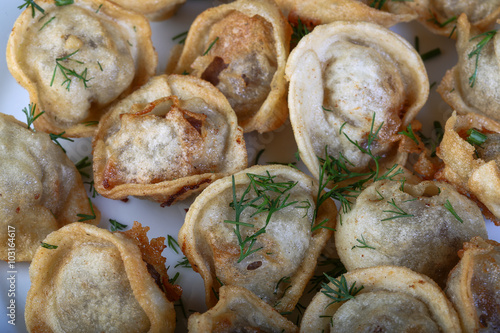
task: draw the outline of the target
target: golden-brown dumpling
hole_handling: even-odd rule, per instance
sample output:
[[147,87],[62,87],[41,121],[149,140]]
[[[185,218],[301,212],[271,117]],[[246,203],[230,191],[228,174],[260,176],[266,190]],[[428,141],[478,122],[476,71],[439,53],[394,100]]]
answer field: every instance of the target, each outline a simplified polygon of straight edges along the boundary
[[[157,269],[142,249],[148,247],[159,246],[155,251],[161,252],[164,247],[163,242],[148,241],[145,233],[149,228],[144,228],[144,244],[126,233],[112,233],[94,226],[80,223],[73,223],[50,234],[44,241],[48,245],[56,248],[40,247],[36,253],[30,268],[31,287],[28,293],[25,313],[26,327],[31,332],[173,332],[175,327],[175,312],[173,303],[168,300],[161,281],[156,281]],[[139,224],[134,224],[134,228],[141,228]]]
[[171,17],[177,10],[187,0],[120,0],[110,0],[113,2],[118,4],[126,9],[133,10],[142,14],[146,16],[149,20],[154,21],[158,21],[165,20]]
[[[358,171],[366,171],[371,158],[355,146],[350,139],[366,149],[370,131],[374,134],[383,123],[377,138],[370,147],[374,156],[385,156],[386,160],[393,158],[399,138],[398,131],[404,129],[415,117],[427,99],[429,87],[426,71],[419,54],[403,38],[388,30],[372,23],[360,22],[338,22],[317,26],[310,34],[305,36],[291,53],[286,68],[286,75],[290,82],[288,101],[290,113],[290,118],[301,157],[309,170],[315,177],[319,177],[319,164],[318,157],[325,158],[325,151],[336,159],[341,155],[351,162],[352,169]],[[395,159],[404,164],[406,154],[398,154]]]
[[458,313],[462,326],[464,332],[498,332],[500,329],[500,244],[492,240],[484,240],[479,237],[474,237],[471,241],[464,244],[464,249],[458,254],[462,256],[460,261],[450,274],[447,284],[446,292]]
[[432,32],[444,36],[455,37],[456,19],[463,13],[468,17],[474,27],[481,31],[487,30],[493,26],[496,20],[500,15],[500,0],[414,0],[410,2],[406,2],[407,6],[413,7],[418,13],[420,22]]
[[[500,46],[500,35],[494,31],[490,32],[485,35],[480,35],[480,31],[471,27],[465,15],[459,17],[457,28],[458,37],[456,46],[458,55],[458,64],[446,73],[437,90],[445,101],[455,110],[460,114],[471,113],[476,113],[487,116],[500,122],[500,54],[498,54]],[[481,42],[485,43],[476,56],[474,52],[478,52],[477,47]]]
[[60,147],[54,144],[47,133],[33,131],[24,124],[13,117],[0,113],[0,226],[5,231],[0,234],[0,260],[9,260],[8,232],[15,232],[15,261],[30,261],[41,242],[48,234],[67,224],[82,219],[76,214],[95,216],[87,222],[95,224],[99,223],[100,213],[96,207],[91,206],[86,194],[81,177],[77,169]]
[[[436,154],[443,160],[445,167],[435,176],[451,183],[461,191],[471,193],[497,217],[496,224],[500,218],[500,141],[500,124],[486,117],[471,113],[461,116],[454,113],[446,123],[443,139]],[[472,129],[484,133],[486,141],[478,147],[467,141],[468,136],[467,132]]]
[[336,209],[333,200],[327,200],[317,209],[318,183],[295,168],[272,165],[270,166],[254,166],[229,177],[218,180],[205,189],[190,207],[184,223],[179,233],[179,244],[195,271],[199,272],[204,280],[207,307],[213,307],[217,302],[215,294],[221,285],[235,285],[247,288],[280,312],[293,310],[316,266],[316,260],[331,234],[331,228],[335,219]]
[[247,156],[242,130],[238,127],[236,117],[228,102],[220,92],[207,82],[191,76],[177,75],[162,75],[151,79],[148,83],[111,108],[101,122],[93,143],[94,147],[94,171],[95,187],[101,195],[114,199],[122,199],[130,195],[145,197],[162,203],[167,206],[200,191],[216,179],[246,168]]
[[[304,23],[314,26],[329,23],[336,21],[363,21],[376,23],[388,27],[396,24],[400,22],[407,22],[416,18],[417,14],[402,2],[389,1],[365,0],[310,0],[306,1],[298,0],[276,0],[276,2],[290,22],[297,23],[299,18]],[[378,7],[382,4],[382,8]]]
[[[427,276],[414,272],[407,268],[394,266],[380,266],[360,269],[347,273],[336,279],[337,286],[331,282],[326,286],[315,296],[306,310],[301,323],[300,332],[306,333],[327,332],[351,333],[372,332],[437,332],[454,333],[461,332],[457,314],[441,289]],[[335,301],[333,297],[340,297],[336,292],[345,297],[340,301]]]
[[31,8],[25,10],[17,20],[8,41],[7,50],[7,61],[10,72],[22,86],[28,90],[31,102],[37,105],[37,112],[45,111],[35,124],[35,129],[58,134],[64,131],[66,136],[79,137],[92,136],[97,128],[97,123],[109,104],[126,95],[144,83],[154,74],[157,64],[157,56],[151,41],[151,30],[145,17],[137,13],[125,10],[106,0],[76,0],[73,4],[58,6],[51,0],[41,0],[36,3],[44,10],[44,14],[37,12],[33,18]]
[[475,236],[487,237],[485,222],[480,210],[474,202],[459,193],[450,184],[428,181],[424,181],[415,185],[406,183],[402,191],[400,182],[390,181],[377,181],[361,192],[351,211],[342,215],[342,223],[336,223],[335,243],[338,255],[348,271],[360,268],[382,265],[391,265],[404,266],[430,277],[443,287],[448,274],[458,261],[457,251],[461,248],[463,243]]
[[203,314],[195,313],[190,316],[188,322],[188,330],[193,333],[218,332],[268,332],[285,333],[297,332],[298,328],[291,322],[281,315],[273,308],[247,289],[235,286],[222,286],[219,290],[219,300],[215,306]]
[[287,85],[283,75],[289,50],[291,29],[273,0],[239,0],[232,3],[208,9],[197,17],[191,26],[179,59],[175,58],[169,61],[176,64],[172,72],[178,74],[187,73],[199,77],[210,82],[224,94],[237,114],[239,124],[248,132],[256,130],[262,133],[276,129],[283,124],[287,117],[286,92]]

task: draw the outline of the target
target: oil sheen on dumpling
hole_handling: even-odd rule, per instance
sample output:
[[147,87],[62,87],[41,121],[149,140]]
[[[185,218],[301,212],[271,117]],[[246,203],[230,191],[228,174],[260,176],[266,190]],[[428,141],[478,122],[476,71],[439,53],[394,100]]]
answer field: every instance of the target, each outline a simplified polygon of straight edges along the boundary
[[94,224],[99,223],[100,215],[98,209],[90,206],[84,186],[79,172],[60,147],[53,143],[48,134],[27,129],[27,125],[9,116],[0,113],[0,225],[5,231],[0,234],[0,259],[6,260],[10,249],[7,245],[8,232],[15,232],[15,260],[20,261],[30,261],[41,242],[49,233],[58,229],[67,224],[82,219],[76,214],[95,215],[94,219],[87,221]]
[[475,236],[487,237],[485,222],[480,210],[474,202],[459,193],[449,184],[429,181],[425,181],[416,185],[404,184],[404,190],[401,190],[401,183],[393,181],[378,181],[364,190],[358,197],[350,212],[342,215],[342,224],[338,223],[335,235],[335,244],[340,258],[348,270],[379,265],[391,265],[404,266],[430,277],[443,287],[449,272],[459,260],[457,252],[465,241]]
[[[458,64],[447,72],[438,88],[438,91],[446,102],[455,110],[460,114],[471,113],[477,113],[486,116],[500,122],[500,71],[500,54],[498,54],[500,46],[500,34],[490,34],[480,36],[481,32],[471,26],[463,14],[458,20],[457,31],[458,35],[457,42]],[[478,58],[474,53],[479,43],[483,43]]]
[[[324,284],[322,289],[315,296],[305,311],[301,324],[300,331],[304,333],[323,332],[365,333],[378,332],[460,332],[460,326],[457,314],[441,289],[428,277],[404,267],[390,266],[378,266],[351,271],[335,279],[338,285],[334,283]],[[345,298],[339,302],[338,296]],[[350,290],[348,296],[346,290]],[[339,285],[343,287],[340,291]]]
[[[293,168],[278,166],[257,166],[245,170],[235,175],[233,188],[232,177],[226,177],[210,185],[196,200],[190,208],[184,224],[179,233],[179,242],[186,256],[205,281],[206,301],[208,306],[212,306],[217,302],[212,292],[222,285],[234,285],[247,288],[266,302],[280,311],[289,311],[293,308],[316,264],[316,259],[327,240],[329,232],[325,229],[313,230],[313,225],[328,218],[327,225],[333,221],[335,209],[329,201],[320,206],[317,218],[313,223],[317,190],[317,185],[308,177]],[[244,209],[238,208],[235,203],[234,198],[242,204],[252,205]]]
[[281,125],[286,118],[286,84],[283,77],[284,68],[289,48],[291,29],[274,2],[267,0],[240,0],[233,3],[212,8],[199,15],[191,27],[184,48],[173,73],[181,74],[186,72],[210,82],[224,94],[235,111],[239,122],[245,132],[256,130],[263,132],[275,129]]
[[37,128],[54,133],[65,131],[68,136],[91,136],[102,113],[104,108],[123,94],[144,83],[155,72],[157,60],[150,39],[151,32],[148,23],[143,16],[127,11],[108,2],[85,0],[62,6],[57,6],[50,2],[38,2],[44,9],[44,13],[31,18],[31,10],[27,9],[19,18],[9,40],[8,61],[11,72],[22,85],[29,90],[32,102],[38,104],[39,109],[46,112],[39,119]]
[[213,181],[231,172],[243,169],[246,165],[246,152],[241,130],[237,127],[234,113],[222,94],[208,83],[196,78],[179,75],[165,76],[155,78],[113,108],[103,120],[94,142],[96,188],[101,194],[116,199],[123,198],[129,195],[146,196],[168,205],[194,191],[199,191]]
[[484,240],[479,237],[474,237],[471,241],[464,244],[464,249],[458,254],[462,256],[459,264],[454,268],[450,274],[447,284],[446,292],[458,312],[464,332],[499,332],[500,326],[500,243],[490,240]]
[[324,158],[326,149],[329,155],[338,158],[341,154],[352,163],[352,168],[359,171],[367,169],[370,158],[352,143],[349,139],[365,147],[371,130],[374,134],[383,123],[378,135],[378,140],[373,143],[371,149],[374,156],[391,155],[396,145],[397,132],[406,127],[424,104],[428,94],[428,81],[425,69],[420,57],[412,47],[400,37],[386,29],[370,23],[358,22],[336,22],[316,27],[310,34],[303,38],[292,52],[287,63],[286,74],[290,81],[289,98],[290,118],[301,157],[311,173],[318,177],[318,156]]

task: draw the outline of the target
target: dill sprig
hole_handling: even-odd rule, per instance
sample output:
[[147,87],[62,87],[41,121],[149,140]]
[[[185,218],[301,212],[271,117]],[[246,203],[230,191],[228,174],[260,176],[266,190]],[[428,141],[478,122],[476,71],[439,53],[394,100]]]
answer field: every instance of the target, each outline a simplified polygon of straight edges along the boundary
[[57,249],[58,247],[57,245],[53,245],[43,242],[41,242],[41,246],[44,248],[49,249]]
[[98,125],[99,123],[99,121],[88,121],[81,123],[84,124],[86,126],[91,126]]
[[397,215],[380,220],[383,221],[392,220],[394,219],[407,217],[411,217],[415,216],[413,214],[409,214],[403,210],[399,207],[397,205],[394,200],[394,198],[392,198],[391,201],[387,201],[387,203],[394,207],[397,210],[383,210],[383,212],[392,213],[396,214]]
[[445,208],[461,223],[465,222],[463,220],[456,212],[448,199],[447,199],[444,205]]
[[30,129],[35,120],[42,115],[46,111],[43,111],[39,113],[35,116],[36,108],[36,104],[32,103],[31,102],[28,106],[28,108],[23,108],[22,112],[26,115],[27,121],[27,128]]
[[91,194],[93,199],[94,198],[95,198],[97,194],[98,196],[98,194],[95,188],[94,184],[94,180],[92,180],[88,182],[84,182],[84,184],[88,184],[89,186],[89,191]]
[[341,275],[339,279],[333,278],[325,274],[330,283],[334,284],[334,288],[331,288],[328,284],[324,283],[322,285],[323,290],[320,291],[332,300],[326,307],[330,306],[330,305],[338,302],[342,302],[354,298],[356,294],[360,292],[364,287],[364,286],[359,287],[355,287],[356,282],[353,282],[351,286],[349,287],[346,280],[344,275]]
[[429,12],[432,17],[428,19],[427,18],[427,22],[431,22],[436,25],[442,28],[451,23],[456,21],[458,17],[454,16],[453,16],[450,18],[441,23],[437,18],[436,14],[429,9]]
[[[266,175],[251,174],[247,172],[246,176],[251,180],[238,201],[236,193],[236,187],[234,175],[232,177],[233,202],[229,205],[235,210],[235,220],[224,220],[225,223],[235,224],[234,232],[238,240],[238,244],[240,249],[240,255],[238,263],[251,254],[258,251],[263,248],[254,248],[258,236],[266,232],[267,227],[273,214],[278,211],[297,203],[297,201],[288,202],[290,195],[289,191],[299,182],[274,182],[275,176],[271,176],[267,170]],[[262,213],[267,213],[266,219],[264,225],[253,234],[244,238],[244,240],[241,234],[241,227],[255,228],[253,224],[241,221],[241,214],[248,208],[253,208],[255,211],[250,215],[253,217]],[[252,199],[246,198],[252,191],[256,196]],[[271,198],[270,193],[278,194],[275,198]]]
[[55,5],[58,6],[62,6],[69,5],[74,3],[74,0],[55,0]]
[[56,16],[54,16],[51,18],[46,22],[45,22],[39,30],[39,31],[43,30],[46,26],[56,18]]
[[216,37],[214,41],[209,45],[207,49],[203,54],[203,56],[206,56],[208,53],[219,39],[219,37]]
[[184,44],[188,33],[188,31],[185,31],[177,35],[172,38],[172,41],[177,41],[178,44]]
[[356,239],[356,240],[360,245],[355,245],[350,249],[358,248],[362,248],[375,249],[375,247],[373,247],[367,244],[365,239],[364,238],[364,237],[361,233],[361,241],[360,239]]
[[300,16],[298,19],[297,25],[293,25],[291,24],[293,32],[291,38],[291,44],[293,45],[297,45],[301,39],[305,36],[310,33],[310,32],[306,25],[301,21]]
[[[340,260],[336,258],[329,258],[323,255],[322,254],[318,261],[317,267],[320,268],[323,272],[322,274],[314,275],[309,282],[311,286],[307,293],[309,293],[318,291],[322,283],[328,283],[327,275],[328,276],[335,278],[347,272],[346,268]],[[327,267],[326,269],[322,267]]]
[[90,220],[92,220],[96,219],[96,215],[94,211],[93,205],[89,197],[88,200],[90,207],[92,215],[84,214],[77,214],[78,218],[79,217],[81,218],[77,221],[79,222],[82,222]]
[[263,153],[264,153],[265,149],[261,149],[256,155],[255,161],[254,165],[258,165],[259,161],[260,158]]
[[408,137],[412,140],[413,140],[418,146],[419,142],[414,133],[412,128],[411,124],[409,124],[406,129],[405,131],[399,132],[397,133],[404,135]]
[[485,32],[473,37],[468,40],[471,41],[478,38],[483,37],[483,38],[468,55],[469,60],[470,59],[475,56],[476,57],[475,62],[475,67],[474,72],[469,78],[469,84],[471,88],[473,88],[477,78],[477,74],[479,57],[485,45],[496,35],[497,31],[498,30],[490,30],[492,31]]
[[75,166],[81,175],[82,176],[88,178],[90,177],[90,175],[84,171],[82,170],[92,165],[90,161],[88,156],[86,156],[76,163]]
[[31,7],[32,11],[32,18],[34,18],[36,14],[35,10],[37,10],[43,14],[45,13],[44,9],[37,4],[36,3],[34,0],[24,0],[25,2],[25,3],[17,7],[19,9],[27,8]]
[[179,245],[175,238],[170,235],[167,235],[167,241],[168,247],[172,249],[174,252],[178,254],[179,246]]
[[192,268],[192,267],[189,261],[185,255],[181,260],[180,259],[174,267],[175,268],[177,268],[179,266],[186,268]]
[[426,137],[424,134],[419,131],[417,133],[420,137],[425,146],[429,147],[429,149],[431,152],[430,156],[435,158],[436,154],[436,149],[439,145],[443,138],[444,134],[444,130],[440,122],[434,120],[433,125],[433,133],[430,138]]
[[58,140],[60,139],[63,140],[68,140],[66,141],[74,142],[74,140],[70,138],[64,137],[65,131],[62,132],[58,134],[49,133],[49,135],[52,141],[57,145],[66,153],[66,151],[62,146]]
[[[291,280],[290,276],[284,276],[278,281],[274,289],[273,294],[277,294],[278,293],[280,284],[290,284]],[[286,288],[285,291],[283,293],[287,292],[286,291]],[[290,286],[287,287],[287,288],[288,289]]]
[[112,219],[109,219],[109,221],[111,225],[110,229],[112,232],[124,230],[128,225],[124,224],[121,223],[116,220]]
[[168,280],[170,284],[175,284],[177,280],[180,275],[179,271],[178,273],[177,271],[173,278],[171,278]]
[[76,78],[83,82],[85,88],[88,88],[87,83],[93,78],[87,79],[87,68],[85,68],[79,75],[74,69],[70,69],[64,66],[61,62],[68,61],[73,61],[79,64],[84,64],[83,62],[70,58],[74,55],[79,51],[79,49],[61,58],[56,58],[56,65],[54,69],[53,74],[50,85],[51,86],[53,85],[58,68],[65,79],[60,85],[66,85],[66,90],[70,91],[70,86],[72,82],[71,76]]

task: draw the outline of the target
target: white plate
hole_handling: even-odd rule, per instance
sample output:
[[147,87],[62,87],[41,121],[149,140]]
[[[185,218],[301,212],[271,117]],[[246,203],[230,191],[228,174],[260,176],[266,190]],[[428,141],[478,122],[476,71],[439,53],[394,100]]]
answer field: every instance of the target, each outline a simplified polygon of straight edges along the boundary
[[[170,235],[176,239],[187,209],[192,201],[186,201],[171,207],[161,208],[158,203],[132,198],[127,202],[109,200],[98,196],[92,200],[102,213],[101,227],[110,229],[109,220],[111,218],[130,226],[136,220],[150,227],[149,238]],[[446,70],[455,65],[457,58],[453,41],[446,38],[432,35],[416,22],[408,24],[400,24],[392,29],[400,34],[414,44],[415,36],[419,36],[421,53],[437,48],[441,49],[442,55],[425,62],[427,69],[430,83],[439,83]],[[198,14],[207,8],[221,2],[202,0],[189,0],[174,17],[164,22],[152,23],[153,41],[159,56],[159,72],[163,72],[173,43],[171,38],[188,29],[190,24]],[[6,262],[0,262],[0,318],[0,332],[25,332],[24,309],[27,292],[29,288],[28,263],[17,263],[14,270],[16,311],[15,326],[8,324],[7,307],[9,300],[9,268]],[[258,151],[266,148],[259,162],[295,162],[294,154],[297,150],[289,122],[274,132],[262,134],[252,133],[245,135],[248,149],[250,164],[254,161]],[[184,289],[182,298],[187,316],[193,311],[205,311],[203,282],[199,275],[190,269],[179,267],[173,268],[183,256],[168,248],[163,252],[170,266],[169,275],[174,276],[175,272],[181,272],[178,282]],[[12,115],[22,121],[26,121],[22,109],[29,104],[29,95],[13,78],[7,68],[5,60],[0,63],[0,112]],[[424,125],[425,132],[429,135],[433,120],[438,120],[443,124],[451,113],[450,109],[432,87],[428,103],[417,117]],[[5,55],[5,48],[9,34],[20,11],[17,7],[23,1],[3,1],[0,11],[0,39]],[[91,156],[91,139],[79,139],[72,143],[63,142],[70,158],[75,162],[86,156]],[[177,305],[177,332],[186,332],[186,319]],[[490,238],[500,242],[500,228],[496,228],[491,222],[487,221],[487,227]],[[299,168],[305,170],[304,166],[299,163]]]

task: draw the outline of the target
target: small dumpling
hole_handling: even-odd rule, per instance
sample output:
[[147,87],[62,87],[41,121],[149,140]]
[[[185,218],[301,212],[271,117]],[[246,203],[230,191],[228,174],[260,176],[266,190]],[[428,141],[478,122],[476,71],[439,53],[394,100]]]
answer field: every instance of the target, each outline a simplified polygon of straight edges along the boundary
[[266,332],[287,333],[298,332],[298,328],[291,322],[281,315],[273,308],[264,302],[250,291],[244,288],[235,286],[222,286],[219,290],[219,300],[215,306],[203,314],[195,313],[190,316],[188,322],[188,329],[190,333],[221,332]]
[[163,284],[168,278],[163,260],[157,258],[164,248],[163,239],[148,240],[146,234],[149,228],[143,228],[136,222],[134,228],[124,233],[120,232],[112,233],[94,226],[80,223],[73,223],[49,235],[44,241],[47,247],[40,247],[36,253],[30,268],[31,286],[26,300],[25,318],[28,331],[34,332],[175,332],[175,314],[174,305],[168,298],[178,299],[179,295],[171,295]]
[[446,293],[458,312],[462,327],[464,332],[498,332],[500,329],[500,244],[492,240],[484,240],[479,237],[475,237],[469,242],[465,243],[463,251],[459,252],[461,259],[457,266],[451,272],[447,282]]
[[328,200],[317,207],[318,183],[298,170],[287,166],[270,165],[272,166],[254,166],[229,177],[218,180],[205,189],[190,207],[179,233],[179,244],[195,271],[199,272],[204,280],[206,304],[210,308],[217,302],[215,293],[223,285],[234,285],[246,288],[280,312],[293,310],[315,268],[317,259],[332,232],[336,214],[336,210],[333,200]]
[[173,65],[172,72],[178,74],[188,73],[208,81],[218,88],[226,97],[237,115],[239,124],[247,132],[256,130],[261,133],[276,129],[283,124],[287,117],[287,108],[286,101],[287,85],[283,75],[290,45],[291,28],[273,0],[239,0],[232,3],[208,9],[197,17],[191,26],[180,56],[169,59]]
[[17,121],[14,117],[0,114],[0,226],[5,231],[0,234],[0,259],[8,260],[9,254],[8,237],[9,233],[15,233],[15,261],[30,261],[41,242],[48,234],[72,222],[83,219],[77,214],[88,215],[87,223],[99,224],[100,216],[99,210],[93,206],[88,198],[80,175],[75,166],[59,146],[53,143],[48,134],[27,129],[27,124]]
[[126,95],[146,82],[155,72],[157,64],[157,56],[151,41],[151,30],[148,22],[144,16],[124,9],[108,1],[102,0],[77,0],[73,3],[61,6],[56,4],[53,0],[36,1],[41,10],[25,9],[17,20],[8,41],[7,50],[7,62],[10,72],[22,86],[28,90],[31,102],[37,105],[37,113],[44,112],[35,124],[37,130],[58,134],[64,132],[65,136],[76,137],[88,137],[94,135],[97,125],[107,106]]
[[496,218],[494,223],[499,223],[500,217],[500,124],[486,117],[471,113],[461,116],[454,113],[446,123],[443,139],[436,154],[444,161],[444,168],[435,176],[454,184],[460,191],[471,193],[493,213]]
[[480,210],[474,202],[457,192],[454,187],[446,183],[424,181],[416,185],[405,183],[402,191],[402,183],[394,181],[377,181],[361,192],[351,211],[342,215],[342,223],[337,223],[335,235],[335,243],[338,255],[348,271],[360,268],[382,265],[391,265],[404,266],[430,277],[443,287],[448,274],[458,261],[457,252],[464,242],[475,236],[487,237],[485,222]]
[[485,31],[493,27],[497,18],[500,16],[500,0],[412,0],[411,2],[407,2],[407,6],[413,7],[419,16],[419,21],[432,32],[444,36],[456,38],[455,30],[457,18],[464,13],[469,19],[474,27],[481,31]]
[[417,14],[403,2],[398,1],[372,0],[310,0],[306,1],[296,0],[275,0],[282,11],[291,23],[297,24],[299,19],[304,23],[308,23],[313,26],[330,23],[336,21],[361,21],[377,23],[386,27],[389,27],[401,22],[407,22],[417,18]]
[[177,10],[187,0],[143,0],[139,1],[135,0],[110,0],[113,2],[127,9],[136,11],[146,16],[149,20],[154,21],[158,21],[165,20],[171,17]]
[[223,95],[209,83],[191,76],[177,75],[161,75],[153,78],[145,85],[112,107],[101,122],[93,143],[95,188],[103,196],[114,199],[123,199],[130,195],[152,199],[168,206],[193,194],[199,192],[209,184],[217,179],[245,168],[247,164],[247,155],[242,130],[237,124],[237,120],[233,110]]
[[468,21],[466,15],[461,15],[458,20],[457,31],[458,36],[456,45],[458,56],[458,64],[451,69],[447,71],[437,90],[449,105],[460,114],[471,113],[477,113],[486,116],[500,122],[500,56],[498,52],[500,45],[500,35],[494,30],[484,33],[472,27]]
[[328,284],[324,284],[322,290],[317,293],[306,310],[301,323],[300,332],[306,333],[327,332],[347,333],[378,332],[440,332],[451,333],[460,332],[460,325],[456,312],[441,289],[430,279],[407,268],[394,266],[379,266],[369,268],[359,269],[342,275]]
[[411,45],[402,38],[389,30],[372,23],[360,22],[339,22],[318,26],[309,34],[305,36],[291,53],[286,68],[286,74],[290,83],[288,100],[291,122],[301,158],[311,173],[318,179],[320,170],[318,157],[324,159],[327,154],[336,158],[345,158],[350,169],[365,173],[372,158],[353,143],[357,142],[363,148],[370,147],[372,155],[404,164],[406,153],[397,153],[397,142],[400,138],[398,132],[404,129],[415,117],[427,99],[429,87],[426,71],[420,56]]

